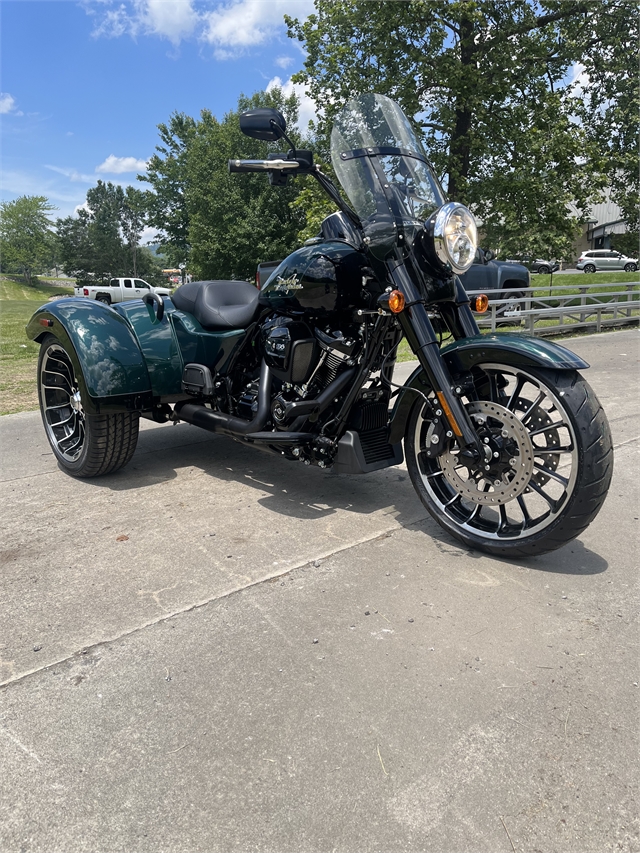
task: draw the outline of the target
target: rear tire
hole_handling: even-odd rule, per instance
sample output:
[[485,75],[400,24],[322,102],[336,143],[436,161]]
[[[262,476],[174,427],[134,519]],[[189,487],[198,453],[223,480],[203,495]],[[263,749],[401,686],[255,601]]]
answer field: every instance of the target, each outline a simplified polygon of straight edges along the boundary
[[100,302],[106,305],[111,305],[111,299],[109,295],[105,294],[98,294],[96,297],[96,301]]
[[606,498],[613,470],[613,448],[607,418],[589,384],[575,371],[555,371],[515,367],[493,363],[477,365],[473,372],[478,399],[463,400],[486,447],[488,456],[479,464],[462,458],[454,438],[442,455],[432,456],[433,439],[443,427],[422,418],[425,402],[417,401],[408,419],[405,436],[405,451],[409,476],[424,506],[443,529],[472,549],[508,559],[530,557],[557,549],[579,535],[597,515]]
[[85,412],[83,397],[70,356],[64,346],[51,334],[42,341],[38,364],[38,394],[41,413],[48,441],[59,464],[70,475],[83,478],[93,477],[114,472],[129,462],[136,448],[139,428],[139,413],[123,413],[90,415]]
[[596,271],[596,269],[595,265],[591,264],[587,264],[584,268],[583,272],[589,274],[597,272]]

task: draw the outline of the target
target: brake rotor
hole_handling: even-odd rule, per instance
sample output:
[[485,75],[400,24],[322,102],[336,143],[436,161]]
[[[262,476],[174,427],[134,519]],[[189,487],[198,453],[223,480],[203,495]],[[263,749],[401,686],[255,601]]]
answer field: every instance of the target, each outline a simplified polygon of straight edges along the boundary
[[513,411],[490,401],[475,401],[465,406],[483,440],[485,459],[480,462],[462,461],[460,455],[449,450],[438,457],[445,477],[454,490],[464,498],[476,504],[499,505],[512,501],[524,492],[532,478],[534,467],[534,449],[526,427]]

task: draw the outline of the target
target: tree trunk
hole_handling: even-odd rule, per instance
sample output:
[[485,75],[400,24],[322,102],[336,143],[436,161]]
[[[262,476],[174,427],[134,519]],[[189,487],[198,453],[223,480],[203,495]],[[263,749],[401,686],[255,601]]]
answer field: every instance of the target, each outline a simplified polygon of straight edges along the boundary
[[[471,152],[470,135],[473,119],[473,106],[470,102],[470,95],[458,95],[455,107],[455,122],[450,141],[450,154],[448,176],[448,195],[450,199],[455,201],[466,202],[466,190],[469,173]],[[473,91],[475,80],[472,79],[476,64],[475,56],[477,48],[474,41],[475,30],[472,20],[466,17],[462,17],[460,23],[460,40],[459,44],[461,71],[461,76],[467,79],[469,92]]]

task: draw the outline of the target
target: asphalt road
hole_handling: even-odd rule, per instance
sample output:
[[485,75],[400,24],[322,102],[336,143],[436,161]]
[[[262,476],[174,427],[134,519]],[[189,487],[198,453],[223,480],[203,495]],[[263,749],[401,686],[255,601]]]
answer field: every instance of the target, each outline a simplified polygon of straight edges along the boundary
[[1,418],[3,513],[0,661],[0,850],[4,853],[180,851],[427,851],[453,853],[638,851],[638,709],[637,550],[638,538],[639,332],[628,330],[575,339],[567,344],[593,364],[586,375],[607,409],[616,447],[616,468],[610,495],[599,517],[580,538],[553,554],[514,564],[465,551],[428,519],[402,467],[350,479],[303,467],[190,427],[144,424],[136,456],[125,471],[93,481],[75,481],[57,469],[36,412]]

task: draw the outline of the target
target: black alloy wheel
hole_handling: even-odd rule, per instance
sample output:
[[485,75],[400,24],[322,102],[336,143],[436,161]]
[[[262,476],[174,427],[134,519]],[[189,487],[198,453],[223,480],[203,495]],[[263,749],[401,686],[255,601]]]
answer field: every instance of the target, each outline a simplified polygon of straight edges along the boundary
[[137,442],[139,426],[139,414],[130,412],[101,415],[90,415],[85,412],[83,393],[78,382],[71,357],[63,345],[53,335],[47,335],[41,344],[38,366],[38,392],[41,414],[47,437],[54,454],[60,465],[67,473],[77,477],[91,477],[114,472],[128,463],[133,455]]
[[484,446],[485,457],[478,462],[462,455],[454,436],[448,440],[445,452],[436,456],[430,448],[440,445],[443,425],[424,418],[425,402],[417,401],[406,424],[405,445],[408,472],[421,500],[437,523],[465,545],[492,555],[506,558],[535,556],[557,548],[579,535],[597,514],[607,494],[613,467],[613,449],[608,423],[597,398],[585,380],[576,371],[552,371],[487,363],[473,369],[477,398],[462,398]]
[[550,274],[551,272],[551,268],[545,265],[541,265],[538,269],[538,274]]
[[635,272],[637,269],[637,265],[634,263],[629,263],[624,266],[624,271],[627,272]]
[[586,264],[583,270],[584,274],[585,273],[591,274],[596,272],[596,268],[595,265],[591,264]]

